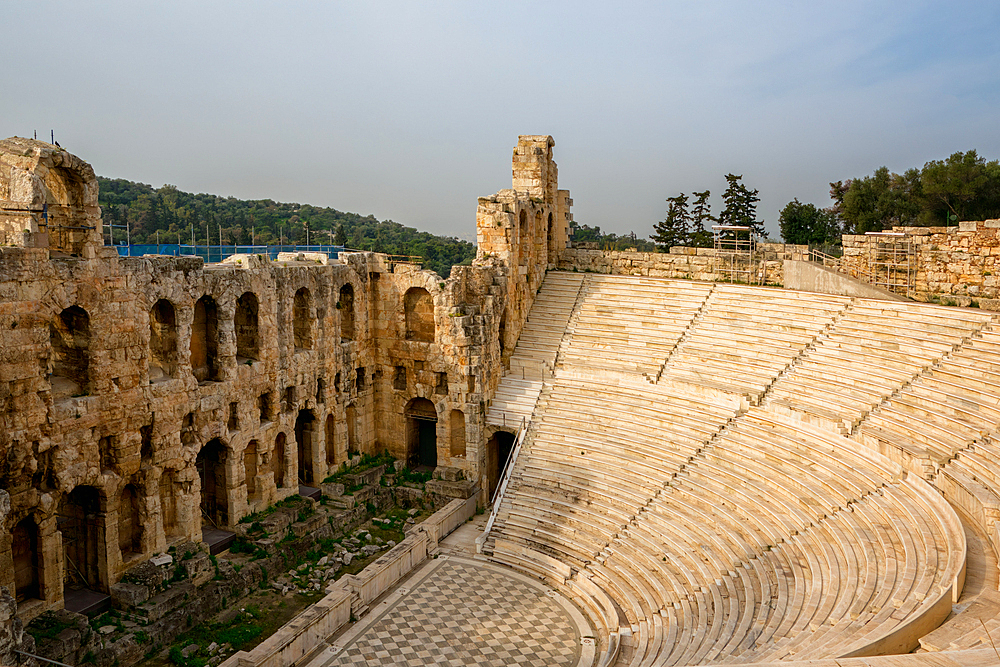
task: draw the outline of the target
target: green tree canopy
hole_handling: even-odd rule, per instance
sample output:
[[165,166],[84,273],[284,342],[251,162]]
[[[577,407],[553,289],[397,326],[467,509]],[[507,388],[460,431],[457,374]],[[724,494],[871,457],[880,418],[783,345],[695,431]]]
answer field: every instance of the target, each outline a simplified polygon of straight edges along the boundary
[[659,247],[668,249],[673,246],[686,245],[690,235],[691,218],[688,209],[688,196],[682,193],[673,197],[667,198],[668,206],[665,220],[659,222],[654,225],[654,232],[651,238]]
[[840,243],[840,230],[836,217],[832,211],[818,208],[812,203],[803,204],[796,198],[785,206],[780,213],[779,220],[780,230],[782,237],[786,243],[809,245],[823,245]]
[[751,190],[742,183],[742,175],[735,175],[731,173],[725,176],[728,186],[722,196],[725,207],[718,217],[718,222],[725,225],[742,226],[750,227],[754,233],[760,235],[764,234],[763,222],[756,219],[756,207],[759,200],[759,190]]
[[[307,228],[310,243],[343,245],[362,250],[378,250],[391,254],[421,256],[425,267],[447,277],[453,265],[471,263],[476,253],[475,245],[457,238],[437,236],[388,220],[304,204],[275,202],[271,200],[242,200],[211,195],[186,193],[171,185],[155,189],[148,185],[124,180],[99,177],[99,200],[104,220],[112,224],[129,226],[132,243],[155,243],[158,235],[160,243],[191,243],[193,233],[195,243],[212,245],[223,244],[305,244]],[[125,229],[114,229],[114,242],[124,241]]]
[[947,226],[961,220],[978,220],[1000,217],[1000,163],[993,161],[988,162],[973,150],[965,152],[956,152],[946,159],[927,162],[921,169],[912,168],[901,174],[890,172],[887,167],[881,167],[869,176],[831,183],[831,195],[835,203],[831,210],[841,218],[845,232],[861,234],[871,231],[882,231],[897,226]]

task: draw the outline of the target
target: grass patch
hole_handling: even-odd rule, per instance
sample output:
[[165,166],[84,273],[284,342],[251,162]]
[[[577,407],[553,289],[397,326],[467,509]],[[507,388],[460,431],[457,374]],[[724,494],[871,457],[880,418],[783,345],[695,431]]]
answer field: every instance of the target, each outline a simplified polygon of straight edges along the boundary
[[328,483],[339,482],[346,474],[355,474],[385,464],[390,467],[397,460],[385,450],[378,455],[362,454],[361,459],[356,465],[349,467],[343,462],[336,472],[327,477],[323,482]]
[[64,630],[75,626],[74,623],[60,619],[53,612],[45,612],[34,619],[25,628],[30,635],[38,642],[47,639],[54,639]]
[[268,508],[250,514],[240,519],[239,523],[258,523],[264,518],[284,507],[296,507],[305,500],[300,495],[296,494],[278,502]]

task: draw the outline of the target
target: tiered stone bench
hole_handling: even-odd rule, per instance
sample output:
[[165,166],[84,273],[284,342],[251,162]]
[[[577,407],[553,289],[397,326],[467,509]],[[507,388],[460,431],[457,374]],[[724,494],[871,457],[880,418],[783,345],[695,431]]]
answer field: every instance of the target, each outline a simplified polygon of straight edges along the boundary
[[825,296],[782,290],[743,287],[734,285],[718,285],[710,296],[696,326],[671,355],[663,371],[663,376],[721,388],[736,393],[760,395],[780,372],[850,304],[847,297]]
[[558,351],[581,290],[585,274],[554,272],[547,275],[536,298],[509,362],[509,371],[504,375],[491,403],[487,418],[487,424],[508,428],[517,428],[521,422],[530,420],[543,385],[543,379],[548,376],[554,366]]
[[603,368],[634,373],[656,374],[667,357],[708,297],[712,285],[705,283],[663,280],[635,277],[589,275],[584,295],[570,323],[571,337],[560,353],[559,360],[566,364]]
[[1000,334],[993,331],[991,315],[975,311],[734,286],[698,284],[614,276],[587,276],[524,444],[499,514],[491,558],[538,576],[574,599],[599,630],[602,665],[682,665],[811,660],[906,651],[947,617],[962,588],[967,547],[961,521],[941,493],[960,504],[995,538],[1000,517],[1000,452],[991,439],[1000,419]]
[[821,425],[832,428],[853,428],[870,410],[965,342],[990,320],[990,316],[979,312],[953,308],[917,307],[902,303],[858,299],[842,314],[835,326],[823,335],[786,374],[776,380],[769,392],[768,403],[776,409],[790,411]]

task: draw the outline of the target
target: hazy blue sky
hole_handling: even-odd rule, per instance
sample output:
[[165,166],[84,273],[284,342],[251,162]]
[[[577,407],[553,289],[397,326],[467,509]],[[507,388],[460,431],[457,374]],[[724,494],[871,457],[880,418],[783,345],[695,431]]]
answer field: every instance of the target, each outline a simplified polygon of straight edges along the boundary
[[973,147],[990,159],[1000,157],[1000,3],[992,1],[818,2],[795,1],[587,2],[532,3],[414,2],[41,2],[4,3],[5,36],[0,42],[0,136],[55,133],[62,146],[91,162],[99,174],[199,192],[310,203],[387,218],[433,232],[467,237],[474,233],[476,198],[510,186],[510,155],[518,134],[553,134],[561,186],[572,190],[576,220],[612,231],[647,235],[664,213],[666,196],[707,188],[720,195],[730,170],[761,191],[760,214],[776,236],[778,210],[793,197],[827,206],[829,181],[867,174],[883,164],[896,171]]

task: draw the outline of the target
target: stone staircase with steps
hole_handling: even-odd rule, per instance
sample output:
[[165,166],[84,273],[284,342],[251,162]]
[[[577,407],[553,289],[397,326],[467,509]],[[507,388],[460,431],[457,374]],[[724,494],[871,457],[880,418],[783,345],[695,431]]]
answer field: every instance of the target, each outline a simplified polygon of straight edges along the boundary
[[[527,429],[518,458],[513,467],[505,495],[508,498],[514,497],[521,482],[521,473],[525,462],[530,456],[532,443],[538,428],[538,421],[533,419],[534,413],[544,414],[551,391],[551,386],[543,386],[539,392],[533,413],[528,415],[527,423]],[[501,506],[490,533],[482,548],[482,553],[487,556],[493,555],[496,540],[495,536],[502,533],[509,511],[505,513],[502,499],[500,499]]]
[[502,378],[487,413],[487,424],[504,428],[518,428],[522,421],[529,420],[542,387],[544,378],[550,376],[555,366],[559,347],[569,328],[569,323],[583,291],[584,275],[562,272],[552,272],[546,276],[536,298],[509,362],[509,369]]

